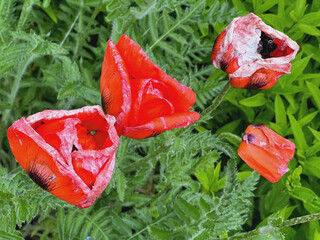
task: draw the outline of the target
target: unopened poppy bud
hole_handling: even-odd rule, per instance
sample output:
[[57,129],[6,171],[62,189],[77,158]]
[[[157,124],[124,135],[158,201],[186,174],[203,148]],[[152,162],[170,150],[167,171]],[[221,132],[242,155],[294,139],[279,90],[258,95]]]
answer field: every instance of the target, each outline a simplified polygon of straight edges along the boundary
[[287,165],[289,161],[293,158],[295,151],[295,145],[290,141],[284,138],[262,124],[258,125],[249,125],[246,130],[244,134],[243,138],[238,149],[238,154],[251,168],[255,170],[271,182],[275,182],[279,181],[282,175],[289,171]]
[[283,33],[278,31],[267,25],[257,16],[250,12],[247,16],[236,18],[220,33],[215,42],[212,53],[211,61],[216,68],[220,68],[229,74],[230,81],[232,86],[237,88],[256,89],[267,89],[272,87],[283,74],[290,73],[291,66],[291,62],[295,57],[299,49],[299,45]]

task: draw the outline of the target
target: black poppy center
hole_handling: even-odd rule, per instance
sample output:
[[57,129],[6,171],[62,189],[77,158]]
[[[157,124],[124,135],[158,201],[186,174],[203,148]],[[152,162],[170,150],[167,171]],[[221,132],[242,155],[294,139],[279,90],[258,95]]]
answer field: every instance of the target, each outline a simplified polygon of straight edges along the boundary
[[272,38],[268,37],[264,32],[261,32],[260,40],[258,44],[257,52],[261,55],[263,59],[271,58],[270,55],[270,53],[277,49],[277,45]]

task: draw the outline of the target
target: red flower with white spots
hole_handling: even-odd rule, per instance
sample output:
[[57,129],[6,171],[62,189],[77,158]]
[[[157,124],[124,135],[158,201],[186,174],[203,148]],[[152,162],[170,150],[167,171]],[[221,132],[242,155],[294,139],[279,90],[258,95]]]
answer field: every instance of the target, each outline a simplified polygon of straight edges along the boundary
[[8,130],[8,137],[11,149],[16,159],[28,174],[32,180],[45,190],[59,198],[80,208],[88,207],[93,204],[95,200],[106,188],[111,178],[115,162],[115,152],[119,143],[119,139],[114,124],[115,120],[113,116],[107,115],[105,116],[100,106],[93,106],[70,111],[60,110],[47,110],[16,121],[12,125]]
[[237,88],[258,89],[267,89],[272,87],[283,74],[290,73],[291,62],[295,57],[299,49],[298,44],[283,33],[278,31],[267,25],[257,16],[250,12],[247,16],[236,18],[220,33],[215,42],[212,53],[211,61],[216,68],[220,68],[229,74],[230,81],[232,86]]

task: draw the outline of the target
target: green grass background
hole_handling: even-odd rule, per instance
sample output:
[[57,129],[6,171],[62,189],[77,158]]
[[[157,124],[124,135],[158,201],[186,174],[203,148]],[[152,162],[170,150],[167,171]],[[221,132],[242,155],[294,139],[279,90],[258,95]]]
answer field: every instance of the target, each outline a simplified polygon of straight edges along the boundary
[[[320,209],[320,190],[319,186],[320,168],[320,94],[319,51],[320,1],[292,0],[189,0],[118,0],[59,1],[49,0],[8,0],[0,2],[0,167],[0,238],[7,239],[224,239],[320,239],[319,213]],[[252,11],[274,28],[285,33],[302,47],[293,63],[291,74],[282,76],[272,89],[258,90],[230,89],[218,108],[203,117],[199,125],[192,125],[186,131],[172,130],[153,138],[142,140],[134,140],[122,137],[117,152],[116,167],[111,181],[107,189],[92,207],[81,210],[56,198],[45,192],[32,182],[19,166],[11,153],[6,135],[7,128],[18,119],[46,109],[71,109],[100,104],[99,82],[104,52],[109,38],[116,42],[124,32],[141,46],[151,59],[170,75],[196,92],[197,100],[194,109],[200,113],[205,109],[215,104],[214,100],[228,80],[226,73],[213,67],[210,61],[212,46],[216,37],[234,17],[245,15]],[[236,154],[238,143],[234,136],[241,136],[247,125],[262,123],[295,143],[297,148],[295,157],[289,164],[290,171],[283,176],[279,182],[272,184],[251,170]]]

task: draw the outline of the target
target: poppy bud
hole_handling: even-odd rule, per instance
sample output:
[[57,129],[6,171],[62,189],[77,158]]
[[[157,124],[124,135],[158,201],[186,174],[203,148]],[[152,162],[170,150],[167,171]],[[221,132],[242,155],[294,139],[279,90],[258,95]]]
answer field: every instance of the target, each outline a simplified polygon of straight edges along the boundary
[[246,130],[243,137],[238,150],[239,155],[251,168],[255,170],[271,182],[273,183],[279,181],[282,175],[289,171],[287,165],[289,161],[293,158],[295,151],[295,145],[290,141],[284,138],[268,128],[265,125],[262,124],[258,125],[249,125]]
[[143,52],[142,48],[126,35],[122,35],[115,46],[111,40],[108,41],[102,68],[101,81],[101,94],[102,104],[105,112],[116,117],[116,121],[115,125],[119,135],[123,135],[132,138],[141,139],[157,135],[167,130],[174,128],[185,127],[199,119],[199,113],[190,110],[196,99],[196,95],[193,91],[165,73]]
[[107,115],[105,116],[100,106],[93,106],[70,111],[60,110],[55,111],[49,110],[37,113],[26,118],[22,118],[12,124],[8,131],[8,137],[11,149],[16,159],[34,182],[47,191],[59,198],[80,208],[88,207],[93,204],[96,198],[105,190],[112,176],[115,160],[115,152],[119,143],[119,139],[114,124],[115,120],[113,116]]
[[220,68],[229,74],[231,85],[236,88],[257,89],[267,89],[272,87],[283,74],[290,73],[291,66],[291,62],[295,57],[299,49],[299,45],[284,34],[272,28],[264,23],[259,17],[250,12],[247,16],[236,18],[220,33],[216,40],[213,48],[211,61],[216,68]]

